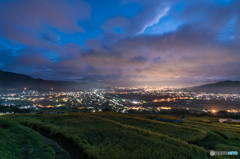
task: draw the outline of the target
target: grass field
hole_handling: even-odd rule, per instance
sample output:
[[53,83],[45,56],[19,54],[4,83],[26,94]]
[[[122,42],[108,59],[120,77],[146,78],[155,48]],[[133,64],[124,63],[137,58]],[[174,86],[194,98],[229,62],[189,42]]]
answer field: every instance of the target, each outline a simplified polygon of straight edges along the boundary
[[[125,115],[112,112],[114,113],[108,113],[108,115],[107,115],[103,113],[98,113],[97,116],[119,122],[123,124],[129,125],[137,127],[161,134],[167,135],[170,137],[183,140],[184,141],[192,143],[202,140],[207,136],[207,131],[201,130],[202,129],[191,128],[184,126],[183,127],[181,123],[179,124],[174,124],[166,122],[161,122],[153,120],[145,119],[137,116],[131,115]],[[95,116],[97,115],[92,114]]]
[[[25,127],[14,122],[8,121],[9,120],[0,119],[0,153],[1,159],[33,159],[31,158],[37,159],[41,159],[46,158],[51,159],[60,158],[64,159],[66,157],[64,153],[59,149],[56,151],[55,147],[52,144],[52,142],[47,141],[38,133],[29,128]],[[55,153],[57,152],[58,154]]]
[[[211,157],[209,153],[211,150],[222,151],[236,151],[240,152],[240,128],[231,124],[219,124],[217,118],[201,117],[187,117],[187,120],[182,123],[171,123],[151,120],[156,117],[165,118],[175,118],[170,116],[138,115],[129,115],[112,112],[100,112],[98,113],[77,113],[69,114],[47,115],[9,115],[0,117],[6,120],[11,121],[11,123],[17,122],[21,125],[14,124],[20,127],[27,128],[20,125],[27,126],[40,133],[49,136],[58,140],[64,139],[63,143],[67,145],[71,144],[81,152],[82,156],[79,158],[113,159],[132,159],[138,158],[143,159],[151,158],[154,159],[162,158],[166,159],[173,158],[179,159],[188,158],[239,158],[239,156],[217,156]],[[52,153],[54,158],[54,150],[48,153]],[[37,132],[31,130],[32,134]],[[206,123],[205,120],[211,121]],[[42,141],[39,137],[39,142]],[[51,146],[48,147],[51,150]]]

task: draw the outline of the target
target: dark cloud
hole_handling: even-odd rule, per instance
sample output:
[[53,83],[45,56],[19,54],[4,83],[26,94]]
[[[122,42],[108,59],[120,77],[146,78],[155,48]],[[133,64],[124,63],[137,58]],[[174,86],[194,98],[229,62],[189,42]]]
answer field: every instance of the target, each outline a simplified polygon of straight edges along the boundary
[[0,46],[0,68],[8,70],[11,65],[12,62],[16,56],[15,57],[14,53],[12,49],[5,49],[5,48],[4,46]]
[[137,56],[131,59],[132,62],[143,63],[147,62],[148,60],[146,57],[142,56]]
[[5,15],[0,17],[0,31],[3,36],[24,44],[33,45],[40,45],[38,38],[40,33],[48,30],[48,27],[52,27],[68,32],[84,32],[84,29],[79,25],[77,21],[91,17],[90,10],[91,12],[91,7],[87,3],[83,1],[71,0],[70,1],[64,0],[33,0],[35,1],[27,0],[19,0],[15,1],[0,1],[0,15]]
[[[113,39],[119,39],[129,36],[133,36],[143,32],[147,27],[152,25],[158,23],[159,19],[166,15],[169,9],[169,2],[165,2],[157,0],[152,0],[150,4],[148,1],[139,0],[141,1],[127,1],[129,2],[133,2],[137,3],[144,8],[143,9],[143,10],[136,15],[136,16],[129,18],[121,16],[117,16],[109,19],[100,27],[102,27],[104,31],[104,35],[108,38]],[[116,27],[122,31],[120,33],[115,31]],[[123,4],[128,2],[126,1],[122,1]]]
[[52,33],[44,33],[43,35],[42,33],[42,38],[50,42],[57,43],[61,42],[60,41],[60,36],[56,34]]
[[[92,79],[99,81],[116,81],[121,84],[139,84],[143,85],[150,84],[154,85],[167,84],[187,84],[191,85],[203,82],[227,79],[239,79],[240,53],[240,19],[240,2],[236,0],[226,3],[225,1],[205,0],[201,1],[183,0],[160,1],[158,0],[149,1],[145,0],[121,0],[119,5],[123,5],[127,3],[134,3],[143,8],[135,15],[130,17],[116,14],[112,14],[102,23],[97,23],[92,14],[90,2],[72,0],[68,1],[61,0],[61,1],[54,0],[46,1],[39,0],[35,1],[21,0],[9,2],[0,1],[0,14],[5,16],[0,16],[0,36],[14,42],[7,45],[1,43],[7,40],[0,40],[0,68],[28,74],[33,76],[48,79],[76,80],[81,79],[85,80]],[[175,30],[160,34],[144,34],[145,29],[159,23],[162,18],[167,16],[182,23],[176,25]],[[92,26],[89,33],[85,26]],[[114,12],[114,8],[109,8],[109,12]],[[83,38],[83,44],[77,41]],[[178,9],[179,5],[183,7]],[[85,38],[88,35],[92,36]]]

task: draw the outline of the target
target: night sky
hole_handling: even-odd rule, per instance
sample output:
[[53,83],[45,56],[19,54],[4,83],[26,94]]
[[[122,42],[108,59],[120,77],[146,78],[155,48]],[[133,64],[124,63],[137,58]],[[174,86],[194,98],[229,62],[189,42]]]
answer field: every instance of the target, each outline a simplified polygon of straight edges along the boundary
[[37,78],[50,80],[81,81],[87,79],[96,80],[100,82],[124,85],[171,85],[175,86],[196,85],[225,80],[240,80],[240,0],[116,0],[0,0],[0,70],[21,73]]

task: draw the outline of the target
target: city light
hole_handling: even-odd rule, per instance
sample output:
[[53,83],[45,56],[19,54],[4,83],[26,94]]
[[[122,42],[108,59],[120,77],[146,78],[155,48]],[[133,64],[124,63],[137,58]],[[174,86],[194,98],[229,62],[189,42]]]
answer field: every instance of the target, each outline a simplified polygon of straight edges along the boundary
[[212,113],[216,113],[216,110],[211,110]]
[[132,101],[133,104],[138,104],[138,102],[136,101]]

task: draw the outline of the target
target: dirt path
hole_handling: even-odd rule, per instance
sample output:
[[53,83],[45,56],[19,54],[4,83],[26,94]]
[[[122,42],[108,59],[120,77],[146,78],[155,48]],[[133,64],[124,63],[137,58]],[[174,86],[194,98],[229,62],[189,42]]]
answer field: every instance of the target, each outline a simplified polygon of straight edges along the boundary
[[81,151],[72,141],[70,141],[63,137],[59,135],[50,135],[50,133],[45,131],[41,131],[37,130],[38,131],[34,130],[39,133],[41,134],[47,143],[48,143],[54,148],[55,152],[57,155],[56,159],[88,159],[88,156]]
[[47,143],[54,149],[56,155],[56,159],[71,159],[69,152],[65,150],[65,149],[61,147],[61,145],[55,141],[48,138],[42,135],[42,136]]

